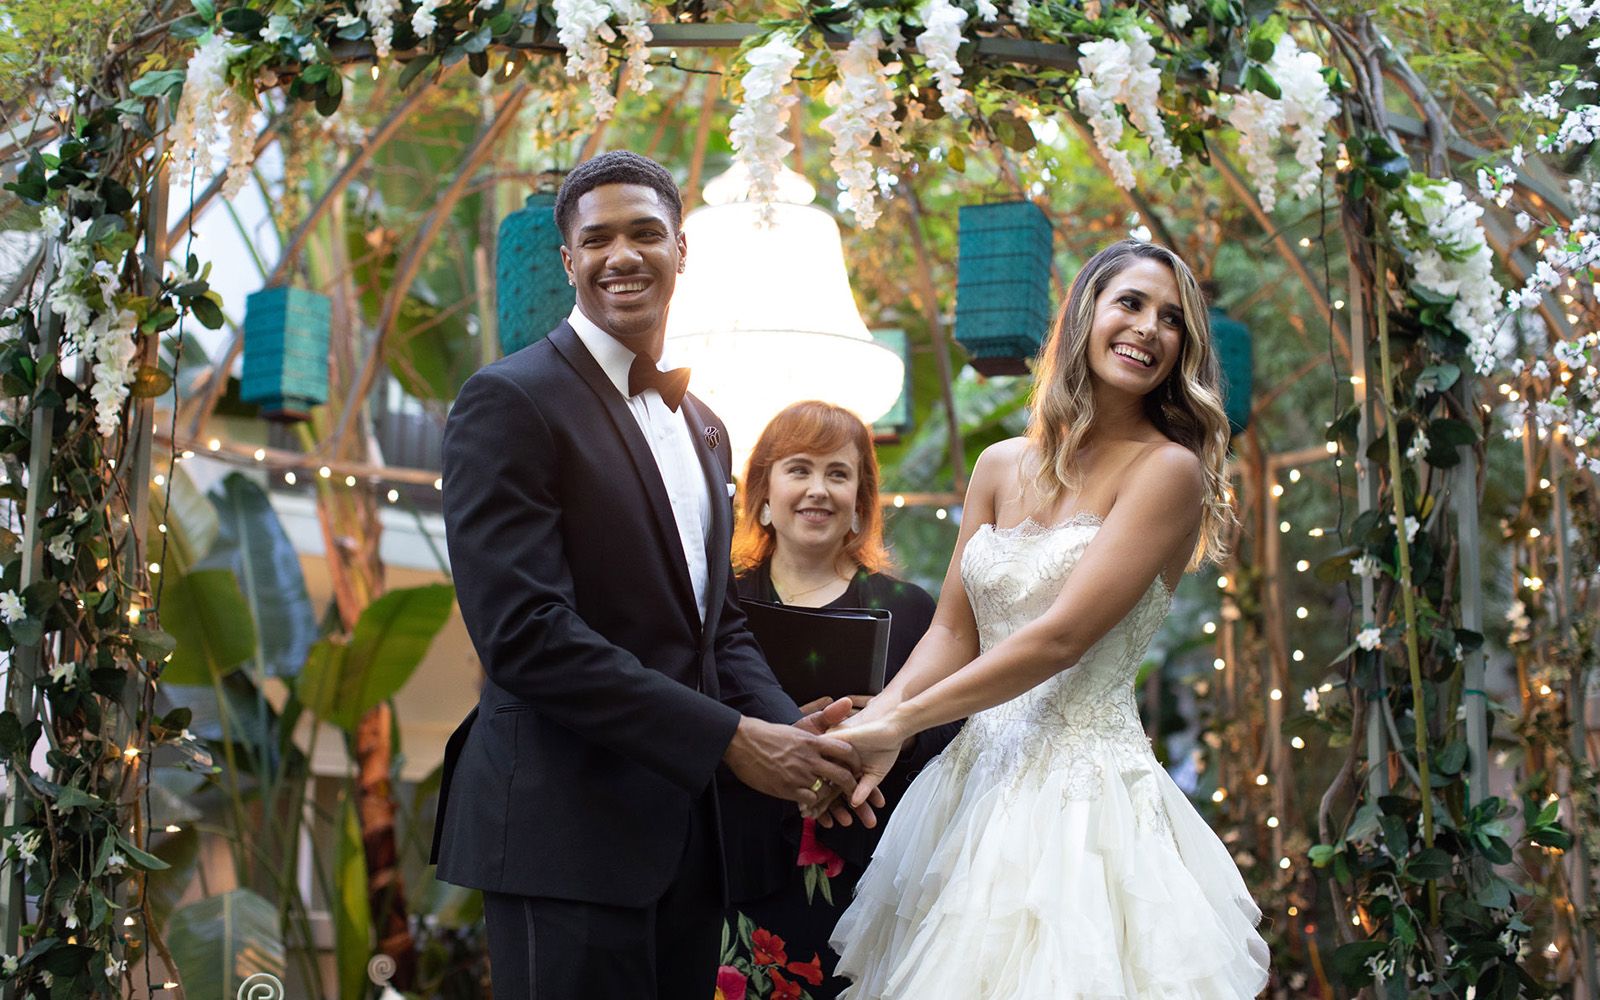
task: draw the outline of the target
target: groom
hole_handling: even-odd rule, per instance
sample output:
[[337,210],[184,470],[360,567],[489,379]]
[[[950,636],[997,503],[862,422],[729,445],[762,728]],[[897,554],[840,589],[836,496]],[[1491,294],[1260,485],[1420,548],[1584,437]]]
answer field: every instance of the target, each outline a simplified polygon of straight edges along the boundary
[[668,171],[649,159],[619,150],[582,163],[567,177],[554,206],[567,276],[577,289],[577,308],[546,339],[477,371],[457,397],[445,431],[443,482],[447,542],[462,614],[486,674],[478,705],[448,742],[434,843],[439,879],[483,890],[495,1000],[613,997],[703,1000],[713,992],[726,878],[713,775],[721,763],[756,790],[810,807],[853,783],[860,761],[848,744],[819,735],[849,712],[847,700],[805,720],[779,687],[747,630],[730,576],[731,452],[722,422],[687,392],[688,371],[659,369],[668,304],[687,255],[680,195]]

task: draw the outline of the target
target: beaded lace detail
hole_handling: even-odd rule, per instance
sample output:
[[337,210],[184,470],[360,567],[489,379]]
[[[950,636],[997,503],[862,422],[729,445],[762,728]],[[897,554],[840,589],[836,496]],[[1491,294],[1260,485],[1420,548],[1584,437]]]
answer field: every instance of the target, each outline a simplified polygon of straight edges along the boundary
[[[1133,609],[1073,665],[1012,700],[974,715],[947,752],[957,774],[965,778],[975,765],[1013,794],[1025,787],[1036,787],[1046,773],[1065,774],[1065,796],[1070,799],[1095,799],[1108,765],[1125,778],[1140,826],[1166,831],[1167,818],[1157,799],[1150,769],[1158,767],[1140,720],[1134,696],[1134,682],[1145,651],[1170,609],[1172,593],[1159,575]],[[1094,514],[1079,514],[1049,527],[1030,520],[1008,529],[983,524],[968,542],[961,564],[962,579],[979,629],[980,651],[987,651],[1049,608],[1103,522]]]

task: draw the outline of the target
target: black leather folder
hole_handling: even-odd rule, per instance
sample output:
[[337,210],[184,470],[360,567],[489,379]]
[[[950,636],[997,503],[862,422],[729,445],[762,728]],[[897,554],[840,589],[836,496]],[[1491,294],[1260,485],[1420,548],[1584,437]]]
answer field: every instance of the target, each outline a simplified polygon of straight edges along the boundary
[[883,691],[891,613],[883,609],[849,609],[807,608],[747,599],[741,600],[749,626],[785,692],[800,705],[822,696],[843,697],[858,694],[873,695]]

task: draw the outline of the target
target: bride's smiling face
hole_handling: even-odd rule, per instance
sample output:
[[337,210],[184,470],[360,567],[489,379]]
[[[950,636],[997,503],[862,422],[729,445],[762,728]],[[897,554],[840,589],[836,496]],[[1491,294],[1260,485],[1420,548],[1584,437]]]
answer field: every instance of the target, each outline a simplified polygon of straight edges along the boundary
[[1177,279],[1170,267],[1155,259],[1137,258],[1110,279],[1096,300],[1087,343],[1087,364],[1093,382],[1140,398],[1159,388],[1179,361],[1185,336],[1185,323]]

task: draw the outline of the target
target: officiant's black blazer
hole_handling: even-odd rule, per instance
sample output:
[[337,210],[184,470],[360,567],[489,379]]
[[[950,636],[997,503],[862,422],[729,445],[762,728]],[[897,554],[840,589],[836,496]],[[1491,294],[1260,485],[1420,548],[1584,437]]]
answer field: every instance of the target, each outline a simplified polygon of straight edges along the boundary
[[479,889],[624,906],[646,906],[666,891],[686,846],[691,810],[706,793],[741,714],[789,724],[799,712],[776,682],[744,624],[728,564],[732,519],[730,447],[721,421],[690,395],[680,408],[695,441],[711,503],[706,624],[701,625],[673,513],[648,443],[625,401],[566,322],[545,339],[481,369],[469,379],[452,407],[443,442],[443,498],[448,550],[462,616],[486,674],[478,705],[448,741],[432,851],[440,880]]

